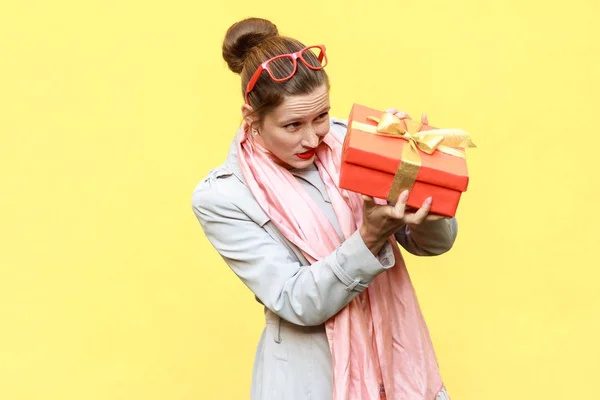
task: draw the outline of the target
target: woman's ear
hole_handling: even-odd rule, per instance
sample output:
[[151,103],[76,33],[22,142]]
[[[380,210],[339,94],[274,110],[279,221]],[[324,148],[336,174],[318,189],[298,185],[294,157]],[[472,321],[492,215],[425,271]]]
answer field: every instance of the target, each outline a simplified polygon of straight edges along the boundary
[[242,114],[245,121],[248,126],[252,128],[254,123],[256,122],[255,116],[254,115],[254,111],[250,105],[246,104],[245,103],[242,107]]

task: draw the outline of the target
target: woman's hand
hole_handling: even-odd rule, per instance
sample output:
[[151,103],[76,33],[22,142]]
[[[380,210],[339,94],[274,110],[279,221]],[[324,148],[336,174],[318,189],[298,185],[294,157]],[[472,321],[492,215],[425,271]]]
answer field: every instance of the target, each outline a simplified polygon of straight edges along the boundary
[[[387,109],[386,112],[394,115],[401,119],[412,119],[408,113],[404,111],[400,111],[397,109],[392,107]],[[424,112],[421,117],[421,121],[423,125],[429,125],[427,116]]]
[[[360,233],[365,244],[374,255],[378,254],[381,249],[389,238],[401,228],[406,225],[418,225],[426,221],[438,220],[444,218],[443,216],[429,214],[432,201],[430,197],[426,199],[419,209],[407,207],[408,190],[404,190],[400,195],[398,200],[395,205],[380,205],[376,204],[373,198],[368,196],[362,196],[364,202],[363,207],[363,223],[360,229]],[[401,119],[411,119],[407,112],[400,111],[395,108],[388,108],[386,112],[391,113]],[[422,114],[421,121],[423,125],[428,125],[427,114]]]
[[405,225],[419,225],[424,221],[430,219],[440,219],[438,216],[429,215],[432,199],[428,197],[420,208],[414,212],[408,211],[406,205],[408,197],[408,191],[404,190],[395,205],[380,205],[376,204],[373,198],[368,196],[362,196],[363,200],[363,223],[360,229],[360,234],[365,244],[374,255],[378,254],[381,249],[389,238],[397,231]]

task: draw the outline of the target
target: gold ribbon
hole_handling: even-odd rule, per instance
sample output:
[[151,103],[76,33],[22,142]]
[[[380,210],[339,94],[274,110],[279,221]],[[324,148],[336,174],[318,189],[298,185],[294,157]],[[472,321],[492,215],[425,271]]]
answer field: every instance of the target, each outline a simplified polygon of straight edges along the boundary
[[403,146],[400,164],[396,172],[387,200],[391,202],[396,202],[400,194],[405,190],[411,190],[414,184],[421,165],[421,157],[419,151],[429,154],[439,151],[454,156],[465,158],[465,152],[457,148],[471,148],[476,147],[467,132],[459,129],[436,129],[421,131],[422,123],[407,119],[403,120],[392,114],[385,112],[380,119],[371,116],[367,119],[378,123],[375,125],[353,121],[351,128],[374,134],[404,139],[408,141],[409,146]]

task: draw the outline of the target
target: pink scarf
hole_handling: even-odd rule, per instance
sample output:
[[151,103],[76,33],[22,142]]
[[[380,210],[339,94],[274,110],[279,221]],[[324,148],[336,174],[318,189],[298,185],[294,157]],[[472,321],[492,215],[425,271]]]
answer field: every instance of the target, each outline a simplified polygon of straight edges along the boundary
[[[326,322],[326,331],[332,356],[333,372],[333,400],[373,400],[383,398],[390,400],[433,400],[443,387],[433,346],[405,265],[395,240],[390,238],[396,262],[394,267],[377,276],[367,289],[360,294],[338,313]],[[341,243],[338,235],[326,216],[289,171],[275,163],[268,152],[248,135],[247,126],[242,126],[237,139],[239,165],[247,184],[260,205],[283,235],[300,249],[311,264],[331,254]],[[325,185],[344,237],[348,238],[360,227],[362,220],[362,200],[360,195],[339,189],[338,183],[343,139],[335,136],[332,129],[317,149],[315,163]],[[381,384],[385,390],[385,397],[380,394]]]

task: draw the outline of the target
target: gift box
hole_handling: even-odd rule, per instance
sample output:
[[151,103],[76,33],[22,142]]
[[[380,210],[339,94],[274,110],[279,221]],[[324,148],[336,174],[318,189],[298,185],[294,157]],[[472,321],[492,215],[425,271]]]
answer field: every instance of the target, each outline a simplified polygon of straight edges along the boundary
[[465,154],[465,147],[475,147],[467,132],[457,129],[438,129],[413,120],[400,119],[394,115],[354,103],[348,122],[348,129],[343,148],[339,187],[395,203],[402,190],[409,189],[408,207],[420,208],[427,197],[432,197],[431,213],[451,217],[455,215],[462,193],[467,190],[469,179]]

